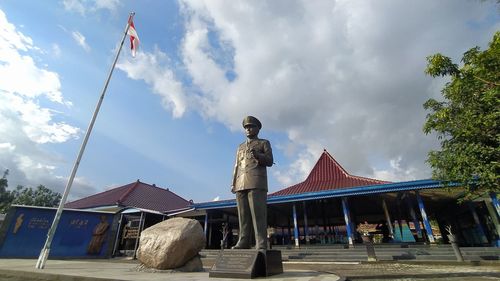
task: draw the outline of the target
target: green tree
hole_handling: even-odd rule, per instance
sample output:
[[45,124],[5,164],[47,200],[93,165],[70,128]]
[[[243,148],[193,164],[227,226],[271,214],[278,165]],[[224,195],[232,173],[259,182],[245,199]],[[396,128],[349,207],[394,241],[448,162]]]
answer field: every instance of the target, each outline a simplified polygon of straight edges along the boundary
[[499,130],[500,106],[500,31],[494,35],[487,50],[481,51],[479,47],[473,48],[464,53],[460,67],[449,58],[438,53],[427,58],[428,64],[426,73],[432,77],[447,76],[451,78],[441,91],[445,101],[430,99],[424,103],[424,108],[429,111],[423,130],[427,134],[435,132],[441,143],[441,149],[429,152],[427,160],[433,170],[433,178],[447,182],[454,182],[462,184],[466,189],[465,199],[489,191],[500,192],[499,181],[500,168],[499,164],[500,154],[499,146],[500,138]]
[[12,204],[25,205],[37,206],[52,207],[58,206],[59,203],[62,197],[60,193],[51,190],[40,184],[36,189],[29,187],[25,187],[18,185],[15,190],[11,192],[13,197]]
[[6,213],[8,209],[9,208],[13,198],[11,193],[7,190],[8,186],[8,182],[7,178],[9,171],[10,170],[5,170],[2,178],[0,178],[0,213]]

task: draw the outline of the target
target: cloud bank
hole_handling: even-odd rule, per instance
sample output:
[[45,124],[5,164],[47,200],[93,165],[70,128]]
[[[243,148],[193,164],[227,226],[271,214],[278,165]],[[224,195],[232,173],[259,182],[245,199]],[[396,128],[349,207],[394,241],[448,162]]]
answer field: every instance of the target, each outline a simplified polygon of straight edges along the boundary
[[[46,151],[43,145],[53,143],[62,143],[79,137],[80,129],[62,121],[54,121],[55,112],[48,107],[41,106],[41,101],[46,101],[50,104],[60,104],[69,108],[72,104],[64,99],[61,89],[61,84],[57,73],[39,66],[31,55],[41,51],[34,44],[32,39],[18,31],[15,26],[8,21],[4,12],[0,10],[0,25],[2,36],[0,36],[0,172],[9,169],[9,186],[14,188],[17,184],[32,186],[43,184],[56,191],[62,192],[67,179],[54,173],[57,166],[64,163],[62,158]],[[84,189],[89,189],[90,185],[82,177],[76,180],[75,189],[77,194]]]
[[179,68],[160,61],[169,61],[161,51],[144,52],[138,63],[142,71],[133,70],[130,60],[123,60],[119,67],[134,79],[141,79],[150,85],[154,92],[162,96],[164,105],[176,117],[181,117],[187,110],[193,110],[208,119],[220,122],[232,129],[238,129],[243,116],[250,114],[260,118],[266,130],[285,133],[288,138],[286,143],[272,143],[293,161],[290,166],[273,168],[276,177],[284,186],[304,179],[324,147],[352,174],[394,181],[428,178],[431,172],[425,163],[427,152],[438,144],[435,139],[421,133],[426,114],[421,105],[429,98],[438,96],[442,81],[435,81],[424,75],[426,56],[438,52],[457,57],[469,48],[480,43],[485,44],[499,27],[498,22],[490,22],[494,3],[484,3],[472,1],[418,1],[414,2],[384,1],[371,2],[361,1],[191,1],[180,1],[181,12],[184,16],[185,33],[179,47],[182,60]]
[[63,6],[66,10],[78,13],[84,17],[87,13],[92,13],[101,10],[106,10],[115,13],[120,4],[120,0],[63,0],[62,2]]

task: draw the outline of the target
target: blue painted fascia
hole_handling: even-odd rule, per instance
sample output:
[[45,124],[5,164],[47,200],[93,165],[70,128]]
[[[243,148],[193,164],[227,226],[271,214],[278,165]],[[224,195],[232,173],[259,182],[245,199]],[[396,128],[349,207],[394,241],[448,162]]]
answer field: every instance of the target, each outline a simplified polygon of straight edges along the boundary
[[[426,179],[424,180],[419,180],[403,182],[364,186],[346,188],[322,191],[289,195],[277,196],[272,196],[267,199],[268,204],[273,204],[303,201],[314,200],[338,197],[345,197],[371,194],[395,192],[417,190],[459,186],[459,184],[452,183],[445,186],[443,182],[430,179]],[[193,204],[192,207],[196,209],[215,209],[232,207],[236,207],[236,201],[234,200],[229,200],[212,202],[208,202]]]

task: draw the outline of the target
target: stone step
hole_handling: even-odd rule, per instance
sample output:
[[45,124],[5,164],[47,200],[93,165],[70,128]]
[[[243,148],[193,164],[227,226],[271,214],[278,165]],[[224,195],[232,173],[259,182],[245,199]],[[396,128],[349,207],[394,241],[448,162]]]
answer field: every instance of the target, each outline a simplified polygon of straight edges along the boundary
[[[381,261],[413,260],[418,261],[456,261],[456,257],[453,255],[419,256],[405,255],[398,255],[394,256],[388,255],[377,255],[377,259]],[[366,261],[368,256],[364,255],[364,256],[325,257],[317,257],[298,259],[294,259],[290,258],[289,261],[293,261],[298,262],[300,261],[305,262],[313,262],[336,261]],[[488,261],[495,260],[500,260],[500,256],[467,256],[463,256],[464,260],[474,261],[483,260]]]
[[[337,252],[313,253],[295,253],[291,254],[282,252],[282,255],[295,256],[309,257],[316,256],[329,256],[352,255],[359,255],[366,254],[366,250],[361,252],[345,252],[341,253]],[[439,252],[417,251],[374,251],[381,255],[394,255],[401,254],[422,255],[454,255],[454,252]],[[500,255],[500,252],[496,251],[461,251],[463,255]]]
[[[360,245],[353,248],[307,248],[307,247],[292,249],[281,249],[273,247],[273,249],[282,251],[283,252],[302,252],[306,251],[315,252],[327,252],[350,251],[361,251],[365,249],[365,245]],[[411,248],[383,247],[379,247],[375,246],[373,247],[377,250],[383,251],[404,250],[417,250],[440,251],[453,251],[453,248],[451,246],[443,247],[429,246],[425,247]],[[464,251],[495,251],[500,252],[500,248],[494,247],[459,247]],[[219,252],[219,249],[203,249],[202,252]]]
[[[337,253],[341,254],[350,253],[364,253],[366,250],[366,248],[356,248],[352,249],[347,249],[327,250],[323,249],[319,250],[304,249],[296,250],[281,250],[282,253],[291,255],[294,254],[324,254]],[[428,254],[439,253],[453,253],[453,248],[445,249],[436,249],[432,248],[420,249],[411,249],[389,248],[379,249],[381,248],[375,248],[376,252],[384,253],[401,252],[424,253],[422,254],[430,253]],[[493,253],[500,254],[500,248],[476,248],[464,247],[459,249],[464,253]],[[217,255],[220,250],[202,250],[201,253],[208,255]]]
[[463,252],[469,252],[473,253],[480,252],[489,252],[500,253],[500,248],[496,248],[482,249],[473,249],[465,248],[461,248],[459,249]]
[[[360,244],[360,247],[344,249],[345,248],[324,248],[326,247],[291,249],[282,249],[282,259],[285,261],[302,262],[329,261],[367,261],[366,247]],[[396,260],[433,261],[455,261],[456,257],[451,246],[443,247],[430,246],[426,245],[426,247],[408,248],[387,247],[375,248],[375,252],[379,260],[389,261]],[[460,249],[465,260],[475,261],[482,260],[500,260],[500,248],[492,247],[464,247]],[[205,249],[200,252],[204,264],[212,264],[218,256],[220,250],[212,249]]]
[[[383,253],[393,253],[404,252],[420,254],[445,254],[449,253],[452,254],[454,253],[453,249],[446,250],[428,249],[382,249],[375,249],[376,252]],[[282,251],[283,254],[293,255],[297,255],[302,254],[302,255],[333,254],[363,253],[367,251],[365,249],[359,249],[359,250],[325,251],[292,251],[294,252],[286,251]],[[470,254],[485,253],[500,254],[500,249],[476,250],[460,248],[463,253],[472,253]]]
[[[374,248],[430,248],[428,247],[437,248],[451,248],[450,244],[429,245],[427,244],[409,244],[403,243],[405,244],[395,243],[389,243],[385,244],[374,244]],[[299,249],[335,249],[350,248],[345,244],[337,244],[333,245],[301,245]],[[297,249],[296,247],[292,246],[273,245],[273,249],[286,250]],[[352,247],[356,248],[365,246],[362,244],[354,244]]]
[[[305,260],[322,259],[326,259],[359,258],[364,259],[367,257],[366,253],[351,253],[347,254],[342,254],[310,255],[282,255],[283,260]],[[377,256],[382,256],[393,257],[393,259],[412,259],[416,258],[421,259],[434,259],[431,257],[455,257],[454,253],[446,254],[417,254],[405,252],[400,252],[396,253],[376,253]],[[490,253],[479,253],[475,254],[463,253],[461,254],[465,257],[470,257],[471,259],[486,260],[500,260],[500,254]],[[216,259],[218,255],[201,255],[202,258],[211,259]]]
[[[340,254],[318,255],[290,255],[282,254],[283,257],[290,257],[301,258],[305,259],[305,258],[328,257],[336,257],[359,256],[367,256],[366,252],[364,253],[356,253]],[[455,256],[455,254],[453,253],[441,254],[433,254],[411,253],[406,252],[390,253],[379,253],[375,252],[376,255],[381,256],[385,255],[386,256]],[[471,254],[467,253],[462,253],[463,256],[499,256],[498,254],[490,253]]]
[[[452,261],[456,260],[456,257],[453,255],[431,255],[427,256],[415,256],[414,259],[416,260],[435,261],[440,261],[442,260],[449,261],[447,260]],[[465,260],[465,257],[464,258]]]

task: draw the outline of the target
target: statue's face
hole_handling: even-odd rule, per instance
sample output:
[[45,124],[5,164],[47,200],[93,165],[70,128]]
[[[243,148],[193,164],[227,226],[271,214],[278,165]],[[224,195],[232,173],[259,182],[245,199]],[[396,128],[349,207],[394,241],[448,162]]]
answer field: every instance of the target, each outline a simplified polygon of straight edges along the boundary
[[249,124],[244,127],[245,128],[246,136],[249,138],[253,138],[257,136],[259,132],[259,128],[255,125],[251,124]]

